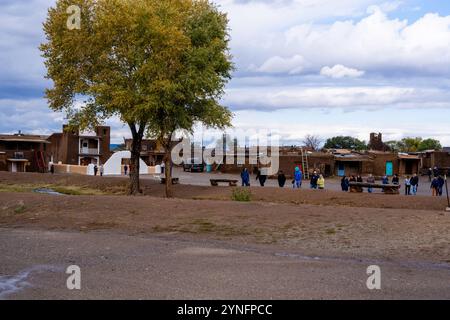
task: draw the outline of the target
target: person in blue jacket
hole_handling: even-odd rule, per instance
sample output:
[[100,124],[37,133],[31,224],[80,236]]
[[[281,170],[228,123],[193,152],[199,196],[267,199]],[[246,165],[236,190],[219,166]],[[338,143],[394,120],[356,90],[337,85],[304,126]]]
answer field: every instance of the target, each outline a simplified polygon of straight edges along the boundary
[[244,168],[242,172],[241,171],[242,186],[250,187],[250,176],[249,172],[247,168]]
[[301,188],[302,184],[303,174],[299,167],[296,167],[295,170],[294,176],[294,180],[293,187],[296,188]]

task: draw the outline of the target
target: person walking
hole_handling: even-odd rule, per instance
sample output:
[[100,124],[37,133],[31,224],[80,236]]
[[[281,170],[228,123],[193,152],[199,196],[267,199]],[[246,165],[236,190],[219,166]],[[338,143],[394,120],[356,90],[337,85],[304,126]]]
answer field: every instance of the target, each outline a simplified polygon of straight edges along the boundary
[[438,177],[439,175],[439,170],[437,166],[436,165],[433,169],[433,173],[434,177]]
[[128,173],[128,166],[126,163],[124,167],[124,171],[125,177]]
[[303,174],[299,167],[296,167],[295,169],[294,176],[294,180],[293,187],[296,188],[301,188],[302,184]]
[[432,168],[429,168],[427,173],[429,178],[429,182],[433,181],[432,180],[433,171]]
[[414,195],[418,195],[417,194],[419,183],[419,178],[417,174],[414,174],[410,181],[411,183],[412,194]]
[[430,188],[432,191],[432,196],[438,196],[439,194],[439,182],[437,177],[434,177],[432,180]]
[[310,184],[310,188],[313,189],[317,189],[318,186],[317,185],[319,177],[316,171],[314,171],[312,176],[311,177]]
[[[375,179],[373,175],[371,174],[369,174],[369,177],[367,179],[367,183],[369,184],[373,184],[375,183]],[[373,193],[373,187],[369,187],[368,190],[369,193]]]
[[102,165],[101,164],[99,169],[100,173],[100,176],[103,177],[104,171],[104,166]]
[[267,179],[267,175],[263,173],[261,169],[260,170],[259,168],[258,173],[256,177],[256,180],[260,182],[260,186],[263,187],[265,186],[265,183]]
[[349,179],[344,175],[341,180],[341,187],[342,191],[347,192],[349,191]]
[[287,178],[286,177],[283,171],[281,169],[278,174],[278,183],[280,188],[284,188],[286,183]]
[[242,187],[250,187],[250,176],[249,172],[247,168],[244,168],[241,173],[242,185]]
[[324,190],[325,188],[325,180],[322,174],[320,174],[317,181],[318,189],[320,190]]
[[96,163],[94,166],[94,176],[97,176],[98,172],[98,167]]
[[405,179],[404,184],[405,182],[405,195],[410,195],[411,193],[411,181],[409,176],[408,175]]

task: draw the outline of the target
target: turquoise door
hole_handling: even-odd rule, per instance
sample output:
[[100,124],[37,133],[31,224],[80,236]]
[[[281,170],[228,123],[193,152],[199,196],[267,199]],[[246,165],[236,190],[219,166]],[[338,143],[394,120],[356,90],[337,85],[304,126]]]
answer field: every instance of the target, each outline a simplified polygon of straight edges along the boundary
[[393,176],[393,164],[390,160],[389,162],[386,162],[386,175],[389,176]]
[[339,163],[338,168],[338,176],[343,177],[345,174],[345,165],[343,163]]

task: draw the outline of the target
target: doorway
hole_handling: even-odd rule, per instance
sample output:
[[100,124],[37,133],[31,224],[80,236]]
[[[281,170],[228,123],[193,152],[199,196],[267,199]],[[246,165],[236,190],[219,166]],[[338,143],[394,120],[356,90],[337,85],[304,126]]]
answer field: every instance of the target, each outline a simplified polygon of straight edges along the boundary
[[389,176],[393,176],[393,163],[392,161],[388,161],[387,163],[386,161],[386,175]]

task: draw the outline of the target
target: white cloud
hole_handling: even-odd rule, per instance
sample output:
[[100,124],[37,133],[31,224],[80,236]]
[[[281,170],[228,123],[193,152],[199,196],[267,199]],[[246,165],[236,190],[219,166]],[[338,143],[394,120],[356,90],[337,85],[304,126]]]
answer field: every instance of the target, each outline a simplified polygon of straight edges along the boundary
[[289,58],[284,58],[277,56],[271,58],[264,62],[262,66],[256,69],[260,72],[271,73],[280,73],[297,74],[301,73],[304,69],[305,65],[305,60],[301,55],[296,55]]
[[450,91],[443,89],[385,86],[379,87],[308,87],[293,86],[289,87],[253,87],[234,89],[228,89],[225,101],[226,105],[233,105],[234,109],[241,110],[250,109],[270,111],[285,109],[334,109],[338,108],[347,111],[367,110],[387,108],[412,108],[450,108]]
[[[442,16],[436,13],[428,13],[413,23],[405,19],[389,18],[383,10],[394,10],[386,5],[370,7],[369,13],[364,18],[340,20],[326,24],[318,22],[298,20],[286,25],[277,21],[273,22],[268,18],[263,22],[259,22],[259,18],[252,22],[250,29],[259,28],[253,32],[241,25],[232,32],[232,45],[240,70],[248,70],[248,65],[253,64],[266,67],[268,63],[286,66],[293,58],[286,57],[302,57],[308,63],[303,65],[302,73],[318,73],[323,66],[332,66],[340,64],[368,72],[381,74],[388,77],[397,74],[408,74],[408,76],[450,76],[450,15]],[[288,74],[293,70],[286,67],[278,69]],[[258,15],[259,11],[255,11],[254,15]]]
[[332,67],[331,68],[327,66],[322,68],[320,73],[321,75],[333,78],[338,79],[346,77],[355,78],[363,76],[365,72],[353,68],[349,68],[344,66],[340,64],[339,64]]
[[[215,0],[230,17],[232,55],[237,63],[238,71],[228,90],[224,102],[239,113],[247,112],[247,124],[238,117],[234,123],[238,127],[272,126],[289,139],[301,138],[304,134],[314,132],[330,135],[338,132],[367,138],[367,131],[375,127],[399,137],[403,134],[434,135],[450,142],[448,127],[445,117],[450,107],[450,16],[429,13],[416,21],[395,18],[395,11],[409,1],[358,0]],[[37,46],[43,41],[42,25],[49,5],[54,5],[55,0],[2,0],[0,6],[0,51],[1,72],[0,77],[0,132],[11,133],[17,131],[47,133],[61,130],[63,115],[52,112],[42,98],[42,89],[49,85],[43,78],[45,71]],[[407,108],[418,115],[403,122],[396,119],[405,118],[397,113],[394,123],[385,124],[385,119],[380,118],[369,126],[365,123],[356,125],[354,119],[360,110],[385,110],[386,120],[391,118],[392,111]],[[111,119],[113,142],[121,142],[123,136],[129,136],[128,128],[117,119]],[[319,112],[321,119],[307,123],[298,121],[305,113],[312,117]],[[268,122],[283,112],[291,113],[276,125]],[[339,121],[335,119],[340,109],[355,112]],[[270,113],[243,109],[254,109],[278,112]],[[319,73],[330,74],[322,78]],[[426,122],[422,119],[431,113]],[[14,96],[17,100],[5,100]],[[322,109],[331,114],[320,113]],[[414,7],[406,10],[420,10]]]
[[379,5],[373,5],[368,7],[367,12],[369,13],[373,13],[380,9],[384,12],[388,13],[391,12],[396,11],[399,7],[403,5],[405,3],[402,1],[393,1],[391,0],[390,2],[386,2],[382,3]]
[[[405,111],[389,112],[393,115],[387,118],[384,111],[361,111],[356,113],[348,113],[344,114],[337,111],[329,113],[324,113],[318,110],[305,110],[299,113],[292,110],[283,110],[276,113],[258,112],[247,111],[243,110],[236,113],[235,125],[244,130],[268,130],[275,134],[281,135],[284,144],[299,144],[307,134],[314,134],[326,139],[338,135],[349,135],[367,141],[371,132],[382,132],[384,141],[401,139],[410,136],[420,136],[424,138],[437,138],[443,145],[450,146],[450,127],[437,125],[437,122],[433,120],[436,109],[422,117],[420,126],[412,125],[419,113],[415,111],[409,112]],[[444,113],[437,111],[441,114],[450,115],[448,110]],[[404,121],[397,121],[400,115]]]
[[363,70],[379,72],[387,74],[398,71],[407,72],[414,75],[435,74],[450,74],[450,16],[444,17],[434,14],[428,14],[412,24],[408,24],[407,20],[390,19],[379,8],[374,13],[358,22],[348,21],[336,22],[329,26],[301,26],[293,28],[286,32],[286,51],[290,51],[300,53],[316,67],[321,64],[330,65],[338,64],[351,65]]

